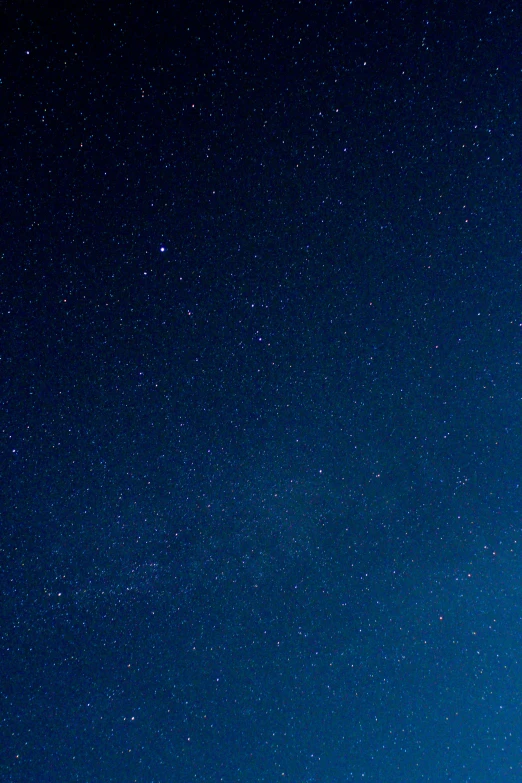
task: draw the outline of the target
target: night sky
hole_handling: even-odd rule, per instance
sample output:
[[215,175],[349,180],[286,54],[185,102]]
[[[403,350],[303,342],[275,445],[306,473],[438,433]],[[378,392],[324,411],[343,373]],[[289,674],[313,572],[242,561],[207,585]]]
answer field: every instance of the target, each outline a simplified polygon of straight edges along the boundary
[[0,334],[1,429],[0,584],[0,783],[492,783],[522,781],[522,6],[516,3],[395,0],[149,3],[7,1],[0,10],[2,65]]

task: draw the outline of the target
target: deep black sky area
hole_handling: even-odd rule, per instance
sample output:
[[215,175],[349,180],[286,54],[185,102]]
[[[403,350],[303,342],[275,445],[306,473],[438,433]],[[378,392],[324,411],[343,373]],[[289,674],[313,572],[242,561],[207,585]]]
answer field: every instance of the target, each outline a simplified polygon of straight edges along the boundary
[[0,538],[1,634],[0,782],[8,783],[519,783],[522,779],[522,176],[522,6],[516,2],[383,0],[189,3],[8,2],[0,5],[1,77],[0,381],[1,477]]

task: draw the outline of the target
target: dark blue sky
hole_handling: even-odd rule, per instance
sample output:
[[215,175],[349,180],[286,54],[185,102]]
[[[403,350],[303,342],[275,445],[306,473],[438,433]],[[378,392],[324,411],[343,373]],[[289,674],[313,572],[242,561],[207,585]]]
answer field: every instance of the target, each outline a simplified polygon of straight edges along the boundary
[[521,780],[521,387],[521,12],[514,4],[429,2],[303,3],[6,3],[2,10],[2,210],[0,282],[1,462],[0,581],[3,595],[0,780],[10,783],[260,783],[282,780],[292,783],[507,783]]

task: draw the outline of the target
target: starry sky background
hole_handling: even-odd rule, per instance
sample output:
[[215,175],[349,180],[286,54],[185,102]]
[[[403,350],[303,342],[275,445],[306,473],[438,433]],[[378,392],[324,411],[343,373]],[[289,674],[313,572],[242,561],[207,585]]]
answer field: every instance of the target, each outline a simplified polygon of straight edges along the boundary
[[2,453],[0,560],[2,612],[0,780],[9,783],[208,783],[505,782],[521,780],[521,319],[521,7],[505,2],[354,2],[158,3],[6,3],[2,5],[1,415]]

